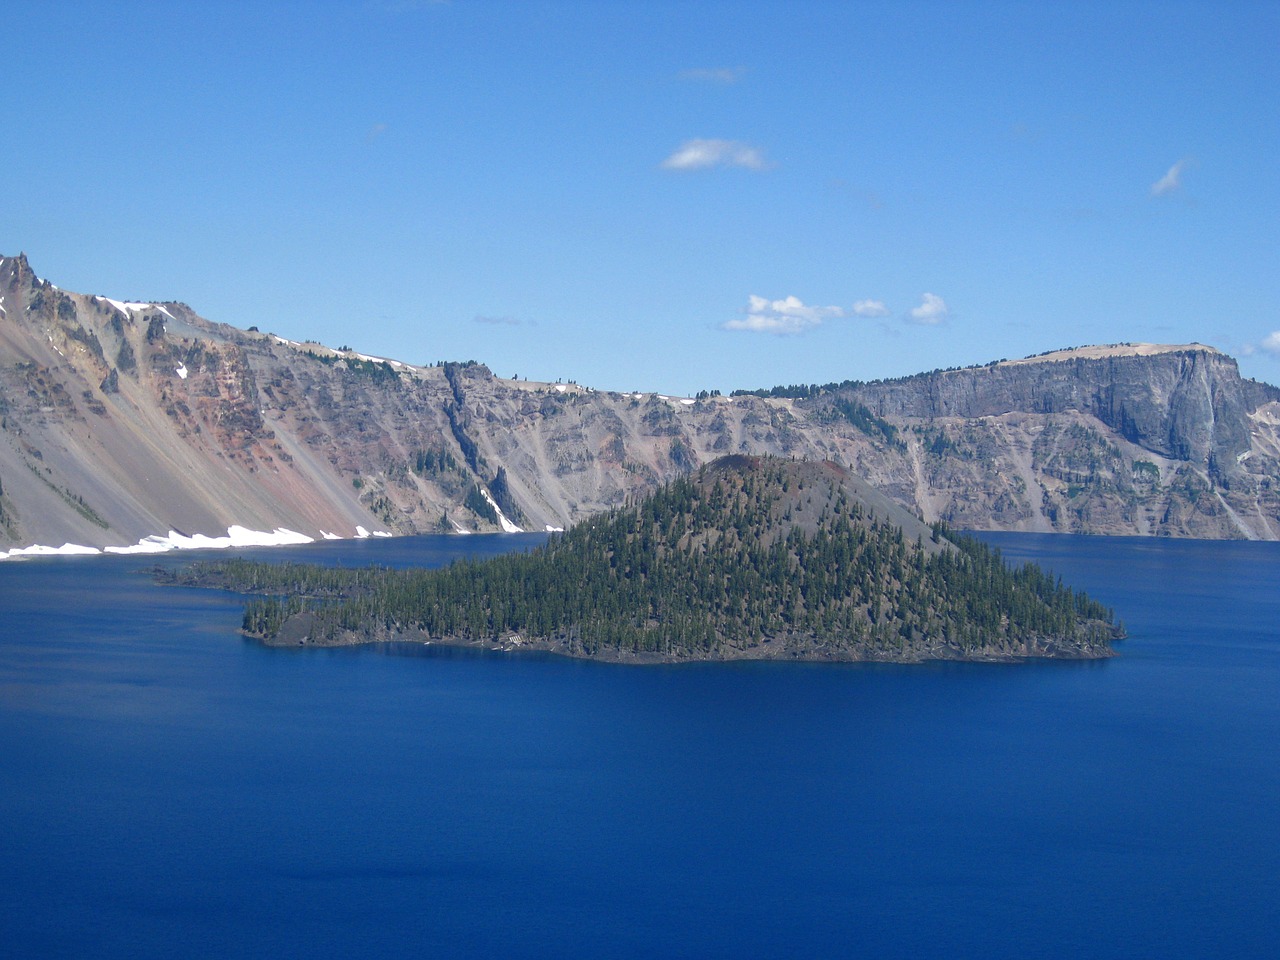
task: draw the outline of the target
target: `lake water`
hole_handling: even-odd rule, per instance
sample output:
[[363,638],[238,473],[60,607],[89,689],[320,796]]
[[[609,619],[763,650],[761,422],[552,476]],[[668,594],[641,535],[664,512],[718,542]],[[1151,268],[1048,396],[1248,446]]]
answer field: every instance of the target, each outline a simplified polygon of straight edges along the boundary
[[[64,558],[0,564],[0,944],[13,957],[985,957],[1277,957],[1280,932],[1280,545],[1007,535],[988,537],[1014,559],[1034,558],[1115,607],[1131,634],[1109,662],[906,666],[749,663],[632,667],[411,645],[304,651],[266,649],[238,637],[239,599],[222,593],[151,585],[146,558]],[[456,549],[493,553],[541,538],[470,537],[320,544],[261,553],[353,564],[442,562]]]

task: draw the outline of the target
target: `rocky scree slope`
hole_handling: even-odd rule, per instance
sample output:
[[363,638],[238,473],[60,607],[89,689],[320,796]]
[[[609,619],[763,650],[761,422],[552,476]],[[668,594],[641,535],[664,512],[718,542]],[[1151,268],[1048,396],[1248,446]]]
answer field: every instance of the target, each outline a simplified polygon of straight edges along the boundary
[[675,398],[497,378],[479,363],[408,364],[208,322],[182,303],[123,301],[59,290],[18,257],[0,257],[0,545],[54,544],[125,545],[168,530],[219,535],[231,525],[351,537],[360,528],[394,533],[557,529],[623,503],[724,454],[766,454],[843,464],[909,512],[966,528],[1209,537],[1280,537],[1280,390],[1240,378],[1233,359],[1201,345],[1089,348],[881,382],[774,391],[768,396]]

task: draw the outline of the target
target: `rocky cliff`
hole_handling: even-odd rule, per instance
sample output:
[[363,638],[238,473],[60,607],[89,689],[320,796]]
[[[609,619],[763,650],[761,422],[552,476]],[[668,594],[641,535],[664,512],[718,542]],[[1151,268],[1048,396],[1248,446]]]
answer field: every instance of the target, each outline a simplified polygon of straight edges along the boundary
[[58,290],[19,256],[0,258],[0,546],[65,543],[119,547],[159,533],[221,534],[234,524],[262,531],[283,527],[311,536],[564,527],[728,452],[831,460],[848,466],[909,511],[969,528],[1264,539],[1280,537],[1280,390],[1240,378],[1234,361],[1207,346],[1127,345],[1073,350],[981,367],[773,396],[674,398],[496,378],[480,363],[417,366],[207,322],[183,304],[130,302]]

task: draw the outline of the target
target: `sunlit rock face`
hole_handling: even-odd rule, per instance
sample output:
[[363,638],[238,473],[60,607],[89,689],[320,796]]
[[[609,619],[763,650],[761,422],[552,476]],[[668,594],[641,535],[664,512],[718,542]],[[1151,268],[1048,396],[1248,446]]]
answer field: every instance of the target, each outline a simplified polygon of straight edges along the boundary
[[634,498],[725,453],[767,454],[842,463],[912,513],[977,529],[1276,539],[1280,534],[1280,390],[1240,378],[1234,359],[1206,346],[1112,345],[787,396],[679,397],[500,379],[479,363],[407,363],[207,322],[182,303],[151,303],[63,291],[35,275],[24,257],[4,256],[0,269],[0,550],[46,545],[124,548],[155,538],[226,537],[231,527],[313,538],[424,532],[493,532],[560,528]]

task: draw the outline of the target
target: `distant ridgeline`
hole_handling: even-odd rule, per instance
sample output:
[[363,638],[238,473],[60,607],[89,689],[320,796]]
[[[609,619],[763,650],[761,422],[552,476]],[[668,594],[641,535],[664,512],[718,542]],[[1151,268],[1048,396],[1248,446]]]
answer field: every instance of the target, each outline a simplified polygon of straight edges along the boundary
[[534,551],[479,561],[459,561],[442,570],[343,569],[230,560],[199,564],[177,574],[179,581],[267,595],[247,605],[244,632],[275,645],[329,645],[400,639],[548,650],[579,657],[650,660],[769,658],[913,661],[931,659],[1093,658],[1111,655],[1109,642],[1123,635],[1109,610],[1029,565],[1011,571],[996,551],[975,540],[925,525],[889,504],[836,464],[735,456],[718,460],[637,503],[588,519]]
[[0,561],[12,553],[150,549],[177,531],[219,539],[233,527],[312,539],[380,534],[560,530],[633,501],[725,454],[762,455],[845,464],[911,514],[963,529],[1280,540],[1280,387],[1241,378],[1236,360],[1206,345],[1129,343],[1076,346],[1032,357],[872,381],[844,380],[685,397],[498,376],[476,361],[418,364],[209,321],[181,302],[120,299],[62,290],[37,274],[25,258],[0,256]]

